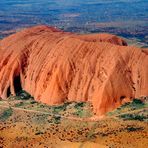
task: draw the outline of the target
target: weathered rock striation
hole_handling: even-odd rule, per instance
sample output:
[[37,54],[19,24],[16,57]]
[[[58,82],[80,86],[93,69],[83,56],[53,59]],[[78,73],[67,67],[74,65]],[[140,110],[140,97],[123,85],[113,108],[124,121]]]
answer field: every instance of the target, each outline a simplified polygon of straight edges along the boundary
[[94,111],[97,115],[101,115],[115,108],[124,102],[133,98],[148,95],[148,57],[147,53],[136,47],[129,47],[124,40],[114,35],[106,34],[92,34],[82,35],[64,32],[54,28],[46,26],[38,26],[25,29],[0,41],[0,97],[4,99],[11,94],[15,95],[15,93],[21,89],[23,89],[30,93],[37,100],[46,103],[50,105],[59,104],[65,101],[89,101],[93,103]]

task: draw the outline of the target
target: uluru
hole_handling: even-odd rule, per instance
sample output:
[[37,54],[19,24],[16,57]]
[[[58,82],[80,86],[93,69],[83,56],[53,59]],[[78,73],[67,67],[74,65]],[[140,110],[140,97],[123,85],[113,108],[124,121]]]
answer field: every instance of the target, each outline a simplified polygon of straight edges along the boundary
[[148,96],[148,55],[146,50],[127,45],[126,41],[115,35],[107,34],[79,34],[61,31],[60,29],[42,25],[44,26],[37,26],[25,29],[5,38],[0,41],[0,97],[5,100],[10,94],[15,95],[20,90],[25,90],[33,96],[35,100],[51,105],[60,104],[67,101],[86,102],[91,102],[93,106],[93,111],[99,116],[118,107],[122,104],[135,98],[138,98],[142,96]]

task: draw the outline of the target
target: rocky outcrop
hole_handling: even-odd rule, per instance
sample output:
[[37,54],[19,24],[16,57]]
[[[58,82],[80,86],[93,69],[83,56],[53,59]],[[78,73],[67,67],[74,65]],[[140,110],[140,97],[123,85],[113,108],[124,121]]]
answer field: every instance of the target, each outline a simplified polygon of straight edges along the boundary
[[37,100],[46,103],[50,105],[59,104],[65,101],[89,101],[93,103],[94,111],[97,115],[101,115],[115,108],[124,102],[136,97],[144,96],[148,95],[148,55],[139,48],[127,46],[126,42],[117,36],[106,34],[94,34],[82,35],[64,32],[60,30],[46,26],[37,26],[22,31],[8,37],[0,41],[0,97],[6,98],[11,94],[15,95],[15,93],[21,89],[23,89],[30,93]]

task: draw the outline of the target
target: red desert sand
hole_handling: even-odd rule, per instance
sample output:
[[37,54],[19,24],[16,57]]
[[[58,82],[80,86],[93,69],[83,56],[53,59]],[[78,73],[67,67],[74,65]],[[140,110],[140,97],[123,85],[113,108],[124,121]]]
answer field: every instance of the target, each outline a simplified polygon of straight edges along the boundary
[[[10,94],[14,95],[19,88],[28,91],[36,100],[50,105],[59,104],[65,101],[90,101],[93,105],[94,113],[100,116],[107,112],[136,97],[144,96],[148,96],[148,55],[146,51],[139,48],[128,46],[124,40],[114,35],[106,34],[89,34],[83,35],[65,32],[48,26],[37,26],[23,30],[0,41],[0,97],[4,99]],[[20,84],[18,84],[20,78]]]

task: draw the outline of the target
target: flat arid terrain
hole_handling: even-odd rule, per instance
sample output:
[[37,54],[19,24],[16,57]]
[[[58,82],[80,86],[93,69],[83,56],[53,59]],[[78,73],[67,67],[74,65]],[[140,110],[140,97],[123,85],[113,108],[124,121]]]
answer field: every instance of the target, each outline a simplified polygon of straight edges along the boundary
[[34,101],[26,92],[22,92],[19,96],[14,97],[10,97],[6,100],[0,100],[0,147],[9,148],[17,147],[18,148],[32,148],[30,147],[37,148],[35,147],[44,148],[42,147],[49,148],[81,148],[108,148],[106,147],[115,148],[146,148],[148,144],[148,101],[146,97],[143,97],[140,101],[139,99],[135,99],[131,102],[123,105],[115,110],[111,112],[107,113],[105,117],[96,121],[91,120],[92,115],[93,116],[91,104],[82,102],[68,102],[61,105],[55,106],[48,106],[44,104]]

